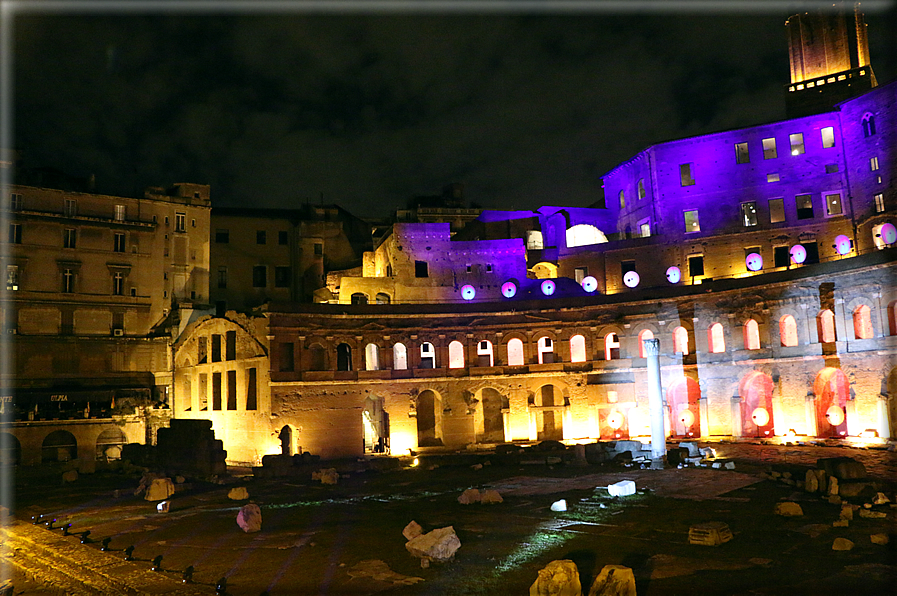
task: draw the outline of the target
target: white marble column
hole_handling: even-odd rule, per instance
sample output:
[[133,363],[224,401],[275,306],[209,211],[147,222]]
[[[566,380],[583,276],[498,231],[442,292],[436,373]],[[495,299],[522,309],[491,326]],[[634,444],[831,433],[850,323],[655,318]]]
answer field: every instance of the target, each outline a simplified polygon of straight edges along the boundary
[[645,339],[643,342],[647,359],[649,404],[651,424],[651,436],[652,468],[659,469],[663,467],[663,461],[666,451],[666,445],[664,423],[664,412],[659,357],[659,339]]

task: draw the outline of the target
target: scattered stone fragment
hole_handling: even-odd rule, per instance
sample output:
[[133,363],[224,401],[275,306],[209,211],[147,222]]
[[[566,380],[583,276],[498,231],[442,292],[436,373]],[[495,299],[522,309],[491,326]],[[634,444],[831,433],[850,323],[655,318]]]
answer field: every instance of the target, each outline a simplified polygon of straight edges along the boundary
[[853,517],[854,507],[847,503],[843,503],[840,512],[840,519],[845,520],[852,520],[854,516]]
[[426,558],[431,561],[444,562],[453,558],[455,553],[461,544],[452,526],[436,529],[428,533],[420,535],[408,541],[405,546],[412,555],[421,558]]
[[882,545],[887,545],[889,542],[889,535],[885,533],[879,533],[870,535],[870,539],[872,543]]
[[581,596],[582,590],[577,567],[572,560],[556,560],[551,562],[538,572],[538,577],[530,588],[529,596]]
[[839,483],[837,478],[833,476],[829,476],[828,481],[827,494],[832,495],[839,495]]
[[718,546],[731,540],[733,536],[730,529],[726,523],[722,522],[707,522],[693,525],[689,529],[689,544],[709,546]]
[[875,497],[876,492],[874,483],[862,480],[850,480],[846,481],[839,481],[839,487],[838,494],[844,498],[852,498],[856,497],[871,500]]
[[697,457],[701,455],[701,451],[696,442],[680,442],[678,445],[679,449],[683,448],[687,449],[688,453],[687,457]]
[[774,513],[781,516],[802,516],[803,513],[802,509],[798,503],[790,502],[778,502],[775,507]]
[[877,493],[873,501],[873,505],[882,505],[890,502],[890,500],[885,494],[881,492],[877,492]]
[[484,504],[495,504],[502,503],[503,499],[498,491],[493,489],[483,491],[481,498],[481,502]]
[[337,484],[340,476],[334,468],[327,469],[323,469],[312,473],[312,480],[319,480],[323,484],[333,485]]
[[405,576],[391,570],[385,562],[381,560],[363,560],[358,563],[348,570],[347,573],[351,578],[369,578],[384,582],[389,582],[395,585],[412,585],[418,582],[425,581],[421,577]]
[[483,468],[483,464],[479,463],[478,463],[471,466],[470,465],[471,469],[476,470],[480,470]]
[[154,478],[146,491],[145,500],[150,501],[158,501],[167,499],[174,494],[174,485],[170,478]]
[[626,496],[635,494],[636,490],[635,482],[630,480],[624,480],[616,483],[612,484],[607,487],[609,494],[614,497],[621,496]]
[[595,579],[589,592],[589,596],[636,596],[636,585],[634,575],[632,569],[621,565],[605,565]]
[[724,468],[727,469],[731,470],[735,469],[735,463],[731,461],[724,463]]
[[160,502],[156,505],[156,509],[157,513],[168,513],[170,510],[170,501],[165,500]]
[[257,532],[261,530],[262,520],[261,510],[257,504],[249,503],[241,508],[237,515],[236,521],[239,526],[244,532],[249,533]]
[[864,465],[855,459],[847,457],[837,457],[835,458],[821,458],[817,460],[817,468],[824,470],[829,476],[833,476],[841,480],[858,479],[862,479],[866,478],[866,471]]
[[249,498],[248,490],[244,487],[236,487],[229,490],[227,497],[232,500],[245,500]]
[[79,475],[77,470],[70,470],[62,473],[62,483],[64,484],[73,482],[77,481]]
[[844,519],[842,518],[832,523],[833,527],[848,527],[849,525],[849,521],[848,519]]
[[481,495],[479,489],[471,488],[464,491],[457,499],[460,504],[466,505],[474,503],[477,503],[481,501]]
[[859,516],[862,518],[874,519],[875,518],[886,518],[887,516],[886,512],[868,510],[866,509],[859,509]]
[[814,470],[807,470],[805,477],[804,486],[804,490],[809,493],[816,493],[819,489],[819,482]]
[[567,505],[565,500],[561,499],[551,504],[550,510],[556,512],[562,512],[567,511]]
[[413,520],[403,529],[402,533],[406,540],[411,540],[419,536],[423,533],[422,528],[416,521]]
[[832,546],[832,550],[841,551],[849,551],[854,547],[854,543],[848,539],[839,537],[835,539]]
[[181,476],[182,475],[177,475],[175,478],[175,483],[178,484],[182,484],[186,481],[185,477]]

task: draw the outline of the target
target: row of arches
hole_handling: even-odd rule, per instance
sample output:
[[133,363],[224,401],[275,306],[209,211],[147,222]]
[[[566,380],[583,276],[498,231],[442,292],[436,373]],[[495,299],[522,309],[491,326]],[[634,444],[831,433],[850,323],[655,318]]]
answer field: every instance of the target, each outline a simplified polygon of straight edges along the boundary
[[[465,345],[456,339],[448,343],[448,358],[447,367],[451,369],[464,368],[469,365],[484,367],[495,366],[495,351],[492,342],[483,339],[477,342],[474,362],[467,362]],[[868,339],[874,337],[870,308],[861,304],[853,311],[854,339]],[[825,308],[816,318],[818,338],[821,343],[836,342],[834,312]],[[779,319],[779,337],[781,347],[798,346],[797,323],[793,315],[787,314]],[[725,329],[721,323],[715,322],[707,328],[707,344],[709,353],[726,353]],[[743,350],[761,350],[759,323],[750,318],[742,325]],[[671,333],[673,354],[687,355],[694,351],[688,329],[679,325]],[[539,365],[556,362],[555,343],[551,337],[543,336],[536,341],[535,360]],[[506,362],[508,366],[524,366],[526,362],[523,339],[511,337],[506,344]],[[585,337],[579,333],[569,338],[569,362],[578,363],[588,361]],[[621,359],[619,334],[611,331],[603,337],[603,360]],[[419,368],[438,368],[436,347],[430,341],[419,344]],[[336,371],[353,371],[352,348],[348,343],[339,343],[336,348]],[[364,370],[371,371],[381,370],[380,346],[374,342],[366,344],[364,352]],[[408,350],[404,343],[398,342],[392,345],[392,370],[405,370],[409,368]],[[311,353],[310,370],[326,370],[326,354],[321,344],[314,344],[308,348]],[[656,338],[651,329],[642,329],[637,336],[638,358],[646,358],[643,340]]]
[[[74,434],[65,430],[54,430],[46,435],[41,443],[40,452],[40,463],[68,462],[79,458],[78,442]],[[123,446],[128,443],[125,435],[119,428],[107,428],[100,433],[96,439],[94,456],[97,461],[112,461],[120,459]],[[18,438],[13,433],[0,433],[0,465],[15,465],[22,462],[22,447]]]

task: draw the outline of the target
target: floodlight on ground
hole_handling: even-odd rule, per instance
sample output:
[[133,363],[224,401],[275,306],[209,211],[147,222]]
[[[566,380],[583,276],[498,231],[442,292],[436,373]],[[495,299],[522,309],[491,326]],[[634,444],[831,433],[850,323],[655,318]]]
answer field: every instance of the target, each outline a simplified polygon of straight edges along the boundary
[[69,536],[70,534],[69,530],[70,530],[72,524],[70,523],[63,525],[62,527],[63,532],[63,536]]
[[54,518],[46,522],[47,528],[51,530],[54,529],[54,523],[58,520]]
[[101,547],[101,551],[106,551],[110,550],[109,547],[109,543],[111,542],[111,538],[109,537],[105,537],[101,542],[102,546]]
[[194,567],[191,565],[186,568],[183,574],[182,579],[182,583],[191,583],[193,579]]
[[87,530],[82,533],[80,542],[83,544],[90,543],[91,541],[89,537],[91,533],[91,531]]
[[227,577],[221,577],[216,584],[216,595],[221,596],[225,596],[227,587]]
[[37,514],[39,515],[32,516],[31,520],[33,525],[37,525],[41,523],[43,516],[42,514]]
[[125,556],[125,560],[128,561],[132,561],[133,559],[133,552],[135,548],[133,545],[130,545],[124,549]]
[[153,565],[152,570],[155,571],[161,571],[162,569],[161,565],[163,557],[162,555],[158,555],[152,559],[152,563]]

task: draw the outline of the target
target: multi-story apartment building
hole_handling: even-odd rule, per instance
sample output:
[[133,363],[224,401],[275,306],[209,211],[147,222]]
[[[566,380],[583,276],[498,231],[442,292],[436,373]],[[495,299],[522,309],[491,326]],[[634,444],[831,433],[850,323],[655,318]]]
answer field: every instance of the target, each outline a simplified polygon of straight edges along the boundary
[[9,186],[3,204],[8,227],[2,239],[2,268],[4,275],[2,317],[9,367],[2,381],[5,406],[13,406],[7,427],[13,430],[10,453],[20,452],[25,464],[66,459],[94,460],[94,452],[128,441],[142,442],[153,432],[152,410],[167,407],[172,372],[168,352],[173,333],[188,320],[193,309],[208,304],[210,187],[196,184],[176,184],[169,188],[149,188],[142,198],[117,197],[21,185]]

